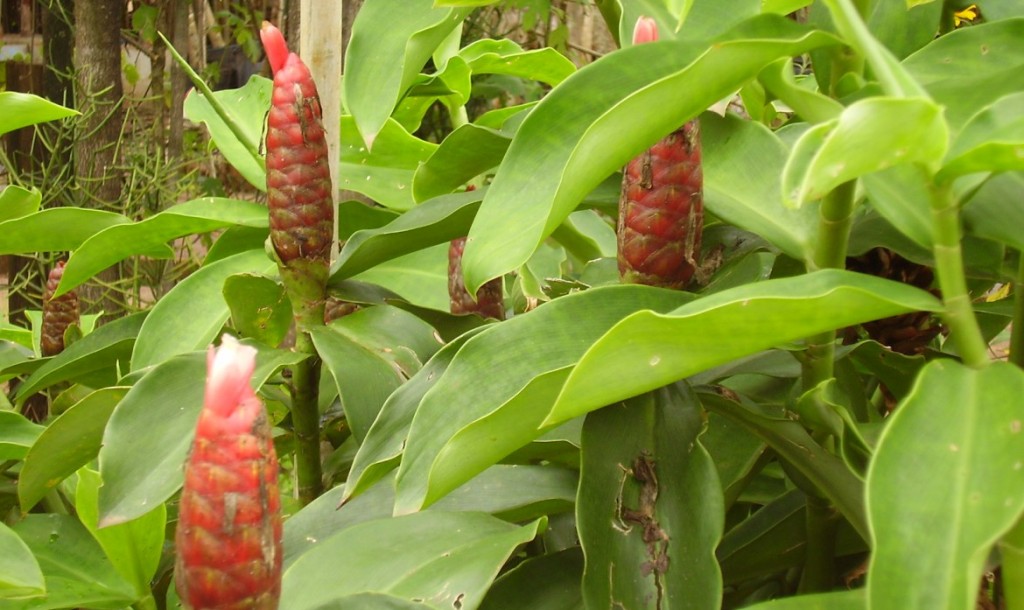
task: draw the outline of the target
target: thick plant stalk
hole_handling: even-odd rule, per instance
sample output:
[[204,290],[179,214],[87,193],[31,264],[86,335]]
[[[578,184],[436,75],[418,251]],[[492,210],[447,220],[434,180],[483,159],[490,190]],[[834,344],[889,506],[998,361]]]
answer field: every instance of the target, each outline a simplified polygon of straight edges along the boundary
[[296,463],[299,498],[305,505],[322,491],[318,406],[319,360],[309,334],[310,329],[323,324],[330,253],[333,237],[334,211],[326,138],[318,94],[308,69],[297,55],[289,52],[281,31],[264,21],[261,36],[274,76],[272,103],[268,116],[266,137],[268,202],[270,217],[270,237],[285,287],[292,304],[297,327],[296,350],[310,356],[292,369],[292,419],[296,440]]
[[265,408],[250,386],[257,351],[226,335],[220,347],[209,351],[205,398],[185,472],[176,536],[175,584],[183,605],[192,610],[221,610],[234,609],[273,610],[277,608],[281,585],[282,553],[282,530],[277,461]]
[[44,291],[42,327],[41,332],[41,352],[43,356],[52,356],[62,352],[65,347],[64,338],[66,330],[73,324],[79,324],[80,320],[79,300],[77,295],[74,291],[70,291],[58,297],[53,297],[62,277],[66,261],[59,261],[50,272]]
[[[618,265],[621,278],[626,282],[673,288],[684,288],[697,271],[703,225],[703,182],[699,123],[695,118],[628,163],[624,171],[618,218]],[[657,30],[653,19],[640,17],[634,33],[634,44],[657,40]]]

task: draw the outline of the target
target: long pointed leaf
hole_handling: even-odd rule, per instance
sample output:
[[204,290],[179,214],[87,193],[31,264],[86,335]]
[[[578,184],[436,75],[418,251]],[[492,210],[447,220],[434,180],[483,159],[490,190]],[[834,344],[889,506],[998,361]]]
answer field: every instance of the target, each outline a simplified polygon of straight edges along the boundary
[[834,42],[832,36],[804,28],[777,16],[765,15],[742,24],[714,44],[683,41],[650,43],[612,53],[569,77],[535,108],[521,126],[473,224],[463,261],[469,291],[475,291],[485,282],[525,263],[542,240],[549,235],[596,185],[640,151],[734,90],[773,61]]

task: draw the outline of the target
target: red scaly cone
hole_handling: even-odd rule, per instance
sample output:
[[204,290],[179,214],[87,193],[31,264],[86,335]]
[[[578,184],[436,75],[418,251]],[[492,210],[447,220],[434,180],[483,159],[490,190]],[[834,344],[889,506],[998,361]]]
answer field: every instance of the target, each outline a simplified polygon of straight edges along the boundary
[[[465,286],[461,264],[467,238],[463,237],[451,241],[449,250],[448,281],[451,313],[456,314],[474,313],[486,318],[505,320],[505,313],[503,301],[502,278],[493,279],[484,284],[477,292],[475,301]],[[473,185],[468,185],[466,191],[472,191],[477,188]]]
[[[695,118],[628,163],[624,171],[618,218],[618,264],[621,278],[626,282],[673,288],[684,288],[697,271],[703,225],[703,185],[699,123]],[[653,19],[640,17],[634,33],[634,43],[657,41],[657,30]]]
[[249,385],[255,365],[256,350],[226,335],[220,347],[208,352],[208,372],[204,405],[197,424],[195,437],[186,467],[177,525],[175,579],[177,590],[185,607],[192,610],[276,610],[280,596],[282,557],[282,529],[278,483],[278,465],[264,406]]
[[64,341],[65,330],[73,324],[79,324],[80,320],[79,300],[77,295],[74,291],[70,291],[58,297],[53,297],[62,277],[66,261],[59,261],[54,268],[50,271],[44,292],[43,303],[43,312],[41,336],[41,351],[43,356],[52,356],[62,352],[65,346]]
[[502,278],[496,278],[489,281],[479,288],[475,301],[465,286],[461,266],[461,262],[467,238],[463,237],[452,241],[449,250],[448,283],[450,299],[450,312],[456,314],[475,313],[483,317],[504,320],[505,316],[502,287]]

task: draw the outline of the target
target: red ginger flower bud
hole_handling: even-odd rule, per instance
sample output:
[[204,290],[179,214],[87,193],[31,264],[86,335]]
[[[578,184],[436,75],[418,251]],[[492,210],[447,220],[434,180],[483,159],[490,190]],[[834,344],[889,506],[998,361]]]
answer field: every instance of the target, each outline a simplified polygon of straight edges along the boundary
[[[703,181],[699,123],[695,118],[661,140],[639,156],[629,162],[624,170],[618,220],[618,267],[623,281],[671,288],[682,288],[691,280],[698,268],[703,222]],[[652,42],[658,39],[657,27],[653,19],[642,17],[638,20],[634,33],[634,43]]]
[[483,317],[504,320],[505,314],[503,301],[502,278],[495,278],[485,283],[477,292],[475,301],[465,286],[461,266],[461,262],[466,242],[466,237],[451,241],[449,251],[448,281],[450,300],[450,312],[456,314],[475,313]]
[[268,117],[266,140],[266,161],[271,240],[280,260],[286,264],[297,258],[328,261],[333,237],[334,212],[327,145],[319,96],[309,69],[295,53],[289,52],[281,32],[265,21],[260,33],[274,76],[271,108]]
[[185,480],[180,503],[176,538],[177,556],[175,570],[176,588],[185,607],[191,610],[276,610],[280,594],[282,561],[282,530],[277,460],[264,406],[251,387],[250,382],[255,366],[256,350],[226,335],[220,347],[209,351],[205,398],[190,455],[185,468]]
[[50,271],[44,292],[43,303],[43,312],[41,336],[41,351],[43,356],[53,356],[63,351],[65,330],[72,324],[79,324],[80,320],[79,300],[77,294],[73,291],[69,291],[58,297],[53,297],[62,277],[66,261],[59,261],[54,268]]

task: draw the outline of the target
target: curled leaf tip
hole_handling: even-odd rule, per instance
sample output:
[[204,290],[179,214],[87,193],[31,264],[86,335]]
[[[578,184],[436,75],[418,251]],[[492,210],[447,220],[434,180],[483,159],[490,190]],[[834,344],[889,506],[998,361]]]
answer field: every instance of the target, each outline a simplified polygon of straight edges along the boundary
[[658,30],[656,21],[652,18],[644,16],[638,18],[634,29],[633,38],[633,43],[637,44],[658,41]]

